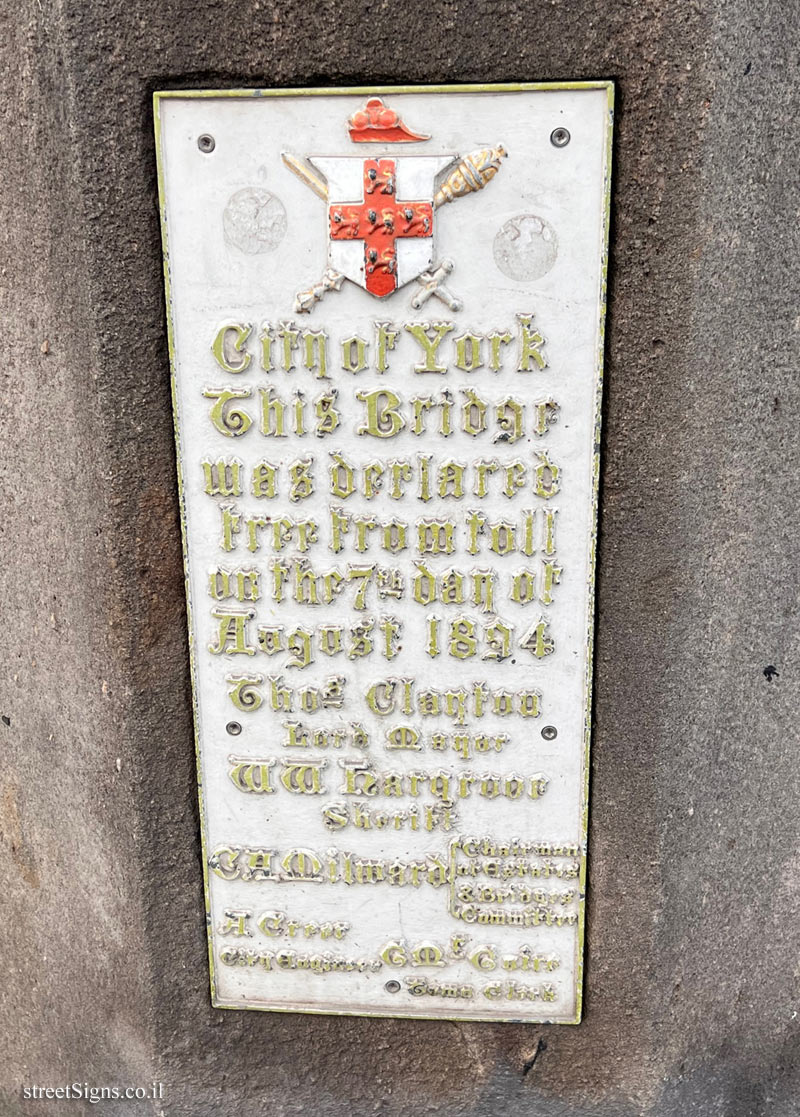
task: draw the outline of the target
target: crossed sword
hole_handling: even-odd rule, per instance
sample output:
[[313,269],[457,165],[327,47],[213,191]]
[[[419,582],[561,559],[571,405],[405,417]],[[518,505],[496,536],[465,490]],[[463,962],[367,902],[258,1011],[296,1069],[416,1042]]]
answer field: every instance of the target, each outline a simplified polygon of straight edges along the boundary
[[[445,259],[434,269],[420,273],[416,281],[422,286],[411,299],[413,309],[420,309],[428,299],[435,296],[447,305],[450,310],[457,312],[463,308],[463,302],[449,291],[443,282],[454,269],[453,260]],[[310,288],[297,294],[294,306],[295,313],[310,313],[327,291],[340,289],[345,278],[344,274],[329,267],[324,271],[321,279]],[[288,153],[282,153],[283,162],[299,179],[307,185],[324,201],[328,201],[327,185],[299,159]],[[433,204],[436,209],[449,199],[442,197],[436,197]]]

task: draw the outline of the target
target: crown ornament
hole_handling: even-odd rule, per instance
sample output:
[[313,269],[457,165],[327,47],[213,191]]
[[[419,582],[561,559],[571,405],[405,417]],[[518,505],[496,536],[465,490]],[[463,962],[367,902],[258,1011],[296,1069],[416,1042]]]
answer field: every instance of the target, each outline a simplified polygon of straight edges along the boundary
[[418,134],[409,129],[403,122],[397,112],[387,107],[381,98],[375,97],[367,100],[365,107],[353,113],[348,122],[349,133],[352,141],[357,143],[370,142],[397,143],[420,142],[430,139],[429,135]]

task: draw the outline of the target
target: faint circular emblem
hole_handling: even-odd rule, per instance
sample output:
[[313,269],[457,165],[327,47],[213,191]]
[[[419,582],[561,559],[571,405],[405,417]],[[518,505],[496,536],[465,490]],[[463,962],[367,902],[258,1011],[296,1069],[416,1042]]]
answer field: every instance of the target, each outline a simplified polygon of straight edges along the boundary
[[509,278],[520,281],[538,279],[545,275],[555,263],[558,250],[556,232],[546,220],[531,214],[522,214],[509,219],[498,232],[494,241],[493,252],[497,267]]
[[225,237],[228,242],[246,254],[257,254],[274,250],[284,237],[287,227],[286,211],[280,199],[265,189],[246,188],[234,193],[224,210],[223,219]]

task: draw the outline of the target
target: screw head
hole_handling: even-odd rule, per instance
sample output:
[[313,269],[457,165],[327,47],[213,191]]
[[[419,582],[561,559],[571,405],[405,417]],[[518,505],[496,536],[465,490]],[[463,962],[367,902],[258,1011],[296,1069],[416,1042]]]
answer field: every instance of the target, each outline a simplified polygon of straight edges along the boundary
[[215,146],[215,142],[214,137],[209,134],[203,134],[198,137],[197,145],[201,152],[208,154],[214,150]]
[[236,736],[240,735],[242,731],[242,727],[241,724],[235,721],[232,721],[226,724],[226,730],[229,735]]
[[563,127],[558,127],[551,132],[550,139],[551,144],[556,147],[559,148],[565,147],[570,142],[571,136],[569,131]]
[[541,731],[541,736],[546,740],[550,741],[555,739],[558,734],[556,727],[552,726],[544,726]]

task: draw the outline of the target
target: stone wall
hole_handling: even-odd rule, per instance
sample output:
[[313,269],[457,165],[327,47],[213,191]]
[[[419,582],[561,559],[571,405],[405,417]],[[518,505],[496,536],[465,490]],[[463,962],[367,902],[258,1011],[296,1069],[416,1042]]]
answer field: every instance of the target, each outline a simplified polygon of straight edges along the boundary
[[[7,5],[2,43],[3,366],[3,601],[0,844],[4,856],[1,1113],[48,1112],[46,1103],[22,1102],[22,1085],[166,1083],[164,1104],[120,1103],[107,1111],[123,1113],[516,1117],[785,1117],[800,1112],[797,987],[800,914],[798,711],[797,282],[797,24],[788,5],[757,6],[744,0],[536,0],[411,0],[396,7],[349,2],[142,0]],[[577,1028],[333,1018],[215,1011],[210,1009],[151,111],[155,88],[610,78],[618,82],[600,556],[585,1021]]]

